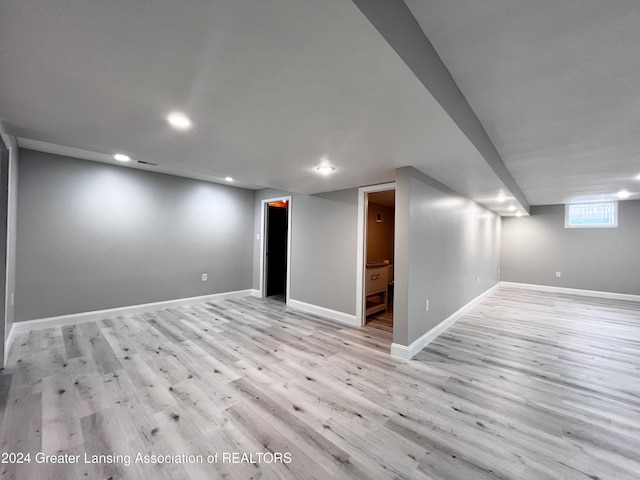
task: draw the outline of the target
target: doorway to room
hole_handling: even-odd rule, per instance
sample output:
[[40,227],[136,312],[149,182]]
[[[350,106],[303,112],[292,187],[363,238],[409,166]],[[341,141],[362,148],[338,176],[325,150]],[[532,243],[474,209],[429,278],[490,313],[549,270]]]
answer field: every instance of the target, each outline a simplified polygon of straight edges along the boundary
[[290,239],[289,231],[290,223],[290,197],[264,200],[262,215],[263,234],[262,249],[261,296],[288,304],[289,294],[289,261],[290,257],[289,253]]
[[389,332],[393,331],[394,266],[395,197],[395,189],[390,189],[366,192],[364,202],[364,257],[363,308],[364,324]]

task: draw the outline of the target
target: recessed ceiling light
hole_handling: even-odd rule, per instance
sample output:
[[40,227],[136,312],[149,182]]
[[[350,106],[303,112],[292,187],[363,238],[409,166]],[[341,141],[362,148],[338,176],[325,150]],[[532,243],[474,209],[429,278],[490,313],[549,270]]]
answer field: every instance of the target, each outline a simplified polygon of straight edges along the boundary
[[187,130],[192,127],[192,123],[191,119],[184,114],[179,112],[174,112],[167,115],[167,120],[171,126],[177,129],[182,130]]
[[523,215],[521,211],[518,211],[516,214],[517,217],[521,217]]
[[635,179],[640,180],[640,174],[635,177],[637,178]]
[[316,169],[318,172],[324,175],[327,175],[335,171],[335,167],[331,165],[321,165],[316,168]]
[[118,153],[113,156],[115,160],[122,162],[127,162],[131,160],[129,156],[124,154]]
[[232,177],[228,176],[226,178],[225,176],[225,181],[229,182],[233,182],[235,180]]
[[513,205],[510,205],[508,208],[509,211],[515,211],[516,209],[517,208]]
[[617,197],[621,199],[625,199],[629,197],[630,195],[629,191],[625,190],[621,190],[617,193]]
[[500,193],[499,195],[498,193],[497,200],[499,202],[504,202],[506,199],[506,197],[504,193]]

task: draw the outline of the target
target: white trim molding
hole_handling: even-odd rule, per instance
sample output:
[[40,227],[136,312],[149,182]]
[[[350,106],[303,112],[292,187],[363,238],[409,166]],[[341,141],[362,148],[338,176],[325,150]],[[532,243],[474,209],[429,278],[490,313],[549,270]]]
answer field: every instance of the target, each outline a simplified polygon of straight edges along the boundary
[[483,300],[501,285],[500,282],[495,285],[473,299],[448,317],[414,341],[408,347],[400,344],[392,343],[391,348],[391,356],[400,359],[409,360],[451,326],[469,310],[478,304]]
[[8,357],[10,352],[11,347],[13,343],[15,335],[15,323],[11,325],[5,344],[3,364],[3,368],[7,366]]
[[[15,257],[15,243],[12,244],[11,239],[15,234],[14,229],[16,222],[12,223],[12,211],[15,211],[14,198],[13,179],[16,175],[17,161],[16,157],[18,149],[18,145],[15,136],[6,134],[4,125],[0,121],[0,142],[4,143],[8,151],[8,157],[7,206],[6,228],[5,232],[6,238],[4,278],[4,291],[0,293],[5,296],[4,303],[4,311],[2,315],[2,320],[4,323],[2,330],[2,340],[4,343],[4,353],[1,367],[6,367],[8,356],[13,339],[13,326],[14,317],[13,313],[15,282],[15,272],[10,270],[11,256]],[[10,325],[8,333],[6,330],[8,325]]]
[[406,360],[410,360],[415,354],[410,354],[410,346],[405,346],[400,344],[392,343],[390,353],[391,356],[398,359]]
[[288,305],[304,312],[322,316],[339,323],[355,327],[360,327],[360,324],[355,315],[349,314],[313,304],[308,303],[293,299],[290,300]]
[[536,291],[557,293],[561,293],[610,299],[633,301],[640,302],[640,295],[628,294],[578,289],[573,288],[550,286],[524,283],[510,282],[501,282],[501,286],[522,288]]
[[16,137],[12,135],[7,134],[3,123],[0,121],[0,138],[4,143],[7,149],[18,148],[18,143]]
[[173,308],[211,301],[250,296],[259,296],[254,289],[243,290],[227,292],[158,302],[93,311],[37,319],[13,323],[10,336],[30,331],[81,323],[103,319],[115,316],[130,315],[143,312]]

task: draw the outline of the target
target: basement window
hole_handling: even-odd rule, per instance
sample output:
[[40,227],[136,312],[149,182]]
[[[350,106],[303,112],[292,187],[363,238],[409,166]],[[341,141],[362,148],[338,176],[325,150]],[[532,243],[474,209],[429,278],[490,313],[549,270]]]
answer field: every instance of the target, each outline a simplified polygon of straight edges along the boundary
[[618,228],[618,202],[599,202],[597,203],[565,204],[565,228]]

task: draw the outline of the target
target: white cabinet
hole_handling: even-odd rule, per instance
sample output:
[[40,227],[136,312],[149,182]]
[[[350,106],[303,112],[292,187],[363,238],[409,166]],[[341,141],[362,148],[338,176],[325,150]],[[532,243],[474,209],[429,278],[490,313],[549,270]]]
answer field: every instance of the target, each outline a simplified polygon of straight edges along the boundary
[[367,266],[366,271],[365,285],[366,307],[366,316],[376,313],[386,311],[387,307],[388,277],[389,267],[388,263],[383,265]]

